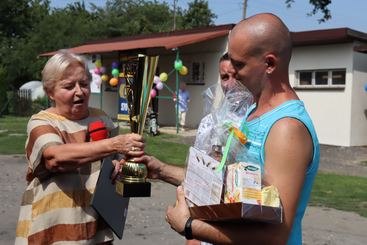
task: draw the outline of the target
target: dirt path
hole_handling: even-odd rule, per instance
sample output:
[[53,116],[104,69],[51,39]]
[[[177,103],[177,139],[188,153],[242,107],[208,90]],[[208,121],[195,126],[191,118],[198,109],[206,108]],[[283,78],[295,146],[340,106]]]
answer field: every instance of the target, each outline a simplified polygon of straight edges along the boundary
[[[128,217],[124,233],[124,238],[120,241],[118,240],[114,243],[118,245],[126,244],[141,245],[160,244],[164,245],[179,244],[184,244],[184,239],[180,236],[171,230],[164,220],[165,211],[168,205],[174,204],[175,198],[175,188],[171,185],[160,182],[152,182],[152,198],[141,198],[131,199],[129,209]],[[311,245],[340,245],[344,244],[355,245],[361,245],[366,243],[367,239],[367,219],[351,212],[345,212],[331,209],[316,207],[309,207],[306,212],[303,224],[303,232],[304,244]],[[0,156],[0,165],[2,172],[0,176],[0,193],[1,201],[0,212],[1,216],[0,221],[0,245],[5,244],[14,244],[15,229],[18,216],[20,199],[25,187],[25,180],[24,180],[26,165],[24,157],[20,155],[10,156]],[[367,147],[355,147],[349,148],[326,146],[321,146],[321,152],[320,171],[329,172],[346,175],[354,175],[367,177],[367,168],[366,164],[367,156]],[[195,131],[189,131],[182,133],[185,137],[180,139],[179,143],[183,143],[192,144],[195,135]]]

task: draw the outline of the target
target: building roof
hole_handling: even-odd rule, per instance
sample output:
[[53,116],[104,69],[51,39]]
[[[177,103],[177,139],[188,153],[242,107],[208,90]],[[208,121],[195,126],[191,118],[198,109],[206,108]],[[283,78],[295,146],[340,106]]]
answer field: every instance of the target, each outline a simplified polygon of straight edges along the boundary
[[347,28],[337,28],[335,29],[329,29],[317,30],[297,32],[292,32],[291,34],[294,46],[322,45],[329,44],[344,43],[351,42],[355,40],[364,41],[362,42],[367,42],[367,34],[362,32],[357,31]]
[[[141,35],[118,38],[106,40],[102,40],[91,42],[75,47],[68,49],[72,52],[80,54],[85,53],[100,53],[118,51],[152,48],[161,48],[171,49],[209,40],[228,35],[229,31],[233,28],[234,24],[227,25],[224,25],[201,28],[197,28],[189,30],[176,31],[160,33],[156,33]],[[48,56],[53,55],[56,51],[41,54],[41,56]]]
[[365,53],[367,54],[367,45],[362,45],[354,47],[354,51],[358,52]]
[[[69,50],[75,53],[81,54],[84,53],[101,53],[117,51],[135,50],[139,49],[156,48],[164,48],[168,49],[177,48],[184,46],[209,40],[228,35],[229,31],[234,27],[234,24],[225,25],[197,28],[189,30],[174,31],[161,33],[154,33],[103,40],[88,42],[82,45],[71,48]],[[291,32],[294,47],[300,46],[321,45],[352,42],[352,41],[357,40],[367,43],[367,33],[357,31],[347,28],[338,28],[334,29],[330,29],[295,32]],[[51,52],[44,53],[40,56],[49,56],[55,54],[56,50]],[[367,52],[362,50],[355,50],[359,52]]]

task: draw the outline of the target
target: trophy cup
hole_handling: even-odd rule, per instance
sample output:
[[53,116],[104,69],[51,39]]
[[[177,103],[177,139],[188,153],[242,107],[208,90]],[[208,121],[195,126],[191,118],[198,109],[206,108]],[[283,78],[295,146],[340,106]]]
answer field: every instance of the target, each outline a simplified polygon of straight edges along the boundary
[[[135,71],[128,71],[135,75],[131,76],[126,76],[126,91],[128,106],[130,125],[131,132],[141,135],[143,134],[145,124],[150,100],[150,92],[152,88],[159,56],[138,56],[137,63],[135,66]],[[145,164],[135,162],[131,160],[127,159],[127,162],[122,167],[122,171],[116,183],[116,188],[123,197],[149,197],[151,193],[151,183],[146,181],[148,171]]]

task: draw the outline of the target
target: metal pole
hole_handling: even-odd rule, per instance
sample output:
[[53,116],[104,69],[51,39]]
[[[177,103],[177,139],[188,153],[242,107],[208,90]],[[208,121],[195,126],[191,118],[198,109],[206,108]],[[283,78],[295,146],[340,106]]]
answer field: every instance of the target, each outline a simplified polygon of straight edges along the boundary
[[173,29],[171,30],[175,31],[176,29],[176,4],[177,0],[174,0],[173,3],[173,9],[174,7],[173,12],[174,15],[173,16]]
[[103,83],[104,83],[102,80],[100,87],[100,109],[103,110]]
[[247,18],[246,17],[247,5],[247,0],[244,0],[243,3],[243,19]]
[[[178,135],[179,131],[179,77],[178,72],[175,68],[176,84],[176,132]],[[176,61],[179,60],[179,51],[177,48],[176,53]]]

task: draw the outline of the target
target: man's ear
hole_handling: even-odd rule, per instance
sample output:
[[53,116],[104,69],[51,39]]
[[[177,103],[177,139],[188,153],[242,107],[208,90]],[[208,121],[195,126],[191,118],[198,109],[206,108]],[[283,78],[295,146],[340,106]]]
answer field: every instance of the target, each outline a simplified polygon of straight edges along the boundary
[[273,54],[269,54],[265,57],[266,73],[269,74],[273,73],[273,72],[276,68],[277,59]]

